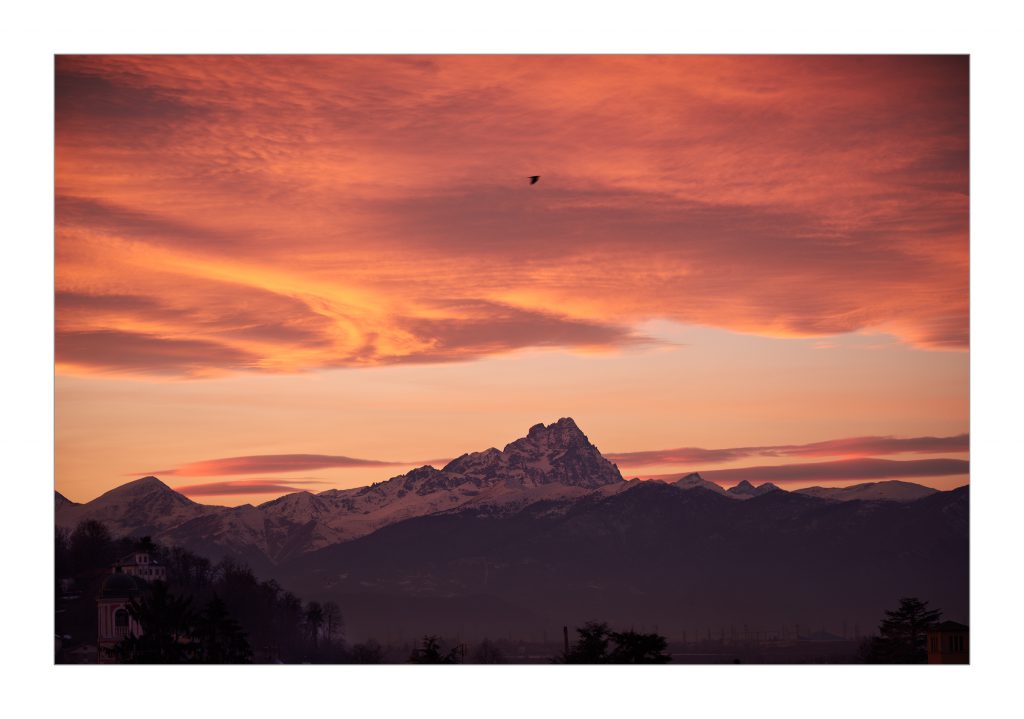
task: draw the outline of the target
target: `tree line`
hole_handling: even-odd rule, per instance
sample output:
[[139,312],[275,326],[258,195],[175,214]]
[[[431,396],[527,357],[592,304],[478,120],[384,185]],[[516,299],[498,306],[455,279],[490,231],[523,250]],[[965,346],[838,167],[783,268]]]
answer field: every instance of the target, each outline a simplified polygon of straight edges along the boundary
[[859,657],[862,662],[872,664],[907,664],[927,662],[927,650],[926,645],[928,628],[940,622],[942,615],[942,610],[928,608],[928,602],[914,597],[905,597],[900,600],[900,606],[893,610],[887,610],[879,626],[879,634],[864,640],[859,650]]
[[[57,635],[69,639],[69,645],[95,645],[97,633],[96,598],[115,561],[137,549],[145,549],[167,570],[167,582],[152,582],[149,591],[129,602],[127,610],[143,629],[141,635],[127,637],[114,651],[119,661],[143,663],[242,663],[246,662],[379,663],[398,660],[373,641],[352,645],[345,642],[345,625],[341,607],[335,602],[304,601],[272,580],[260,581],[245,563],[229,557],[216,562],[179,547],[162,547],[147,538],[114,538],[103,523],[86,519],[72,531],[57,528],[55,541]],[[657,664],[671,661],[664,635],[613,630],[607,623],[591,621],[576,629],[577,641],[551,661],[569,664]],[[925,663],[927,630],[941,619],[941,611],[914,597],[903,598],[898,609],[886,611],[877,635],[863,641],[856,659],[866,663]],[[463,644],[448,645],[437,635],[426,635],[407,657],[407,662],[423,664],[504,663],[507,659],[497,644],[486,639],[471,649]]]
[[95,600],[115,561],[137,549],[145,549],[167,570],[167,581],[150,582],[149,591],[128,603],[127,610],[143,629],[139,637],[128,637],[114,650],[119,661],[168,663],[203,662],[219,663],[256,662],[346,662],[373,663],[383,661],[383,650],[373,642],[350,646],[344,641],[344,618],[337,602],[304,601],[272,580],[260,581],[245,563],[229,557],[216,562],[179,547],[163,547],[146,538],[113,538],[105,524],[86,519],[72,531],[56,529],[56,558],[57,634],[69,638],[71,644],[95,644],[98,626]]

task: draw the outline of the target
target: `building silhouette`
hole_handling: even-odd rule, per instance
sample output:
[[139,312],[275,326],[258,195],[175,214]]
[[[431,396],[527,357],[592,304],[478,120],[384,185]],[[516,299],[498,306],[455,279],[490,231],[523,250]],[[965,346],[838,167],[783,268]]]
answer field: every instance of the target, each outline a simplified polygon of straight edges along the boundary
[[927,639],[927,650],[928,664],[969,664],[969,627],[953,621],[944,621],[929,628]]
[[143,550],[136,550],[117,561],[114,565],[115,572],[119,569],[122,573],[132,576],[139,577],[147,581],[166,581],[166,568],[153,558],[149,551]]
[[142,630],[139,624],[129,613],[127,604],[147,590],[148,581],[166,581],[166,568],[154,559],[149,551],[143,549],[134,551],[114,563],[111,574],[103,581],[97,601],[98,625],[97,645],[98,649],[98,663],[115,663],[113,648],[129,635],[141,636]]

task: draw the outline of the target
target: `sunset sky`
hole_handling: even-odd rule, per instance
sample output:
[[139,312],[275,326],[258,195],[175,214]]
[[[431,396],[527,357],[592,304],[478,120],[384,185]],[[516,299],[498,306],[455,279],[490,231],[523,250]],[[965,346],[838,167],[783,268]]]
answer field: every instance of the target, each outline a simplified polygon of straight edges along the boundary
[[290,491],[362,485],[521,437],[531,425],[570,416],[627,477],[675,476],[693,470],[722,483],[771,481],[787,489],[899,478],[945,489],[968,482],[968,61],[966,57],[546,56],[58,56],[56,60],[56,490],[81,502],[132,479],[151,473],[199,501],[220,504],[260,503]]

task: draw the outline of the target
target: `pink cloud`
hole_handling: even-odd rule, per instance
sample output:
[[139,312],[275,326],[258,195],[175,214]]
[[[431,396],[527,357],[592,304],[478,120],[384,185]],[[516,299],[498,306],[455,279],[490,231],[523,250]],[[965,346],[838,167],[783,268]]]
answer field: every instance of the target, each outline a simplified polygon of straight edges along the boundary
[[795,482],[844,480],[874,480],[965,475],[969,474],[969,461],[953,459],[892,460],[867,458],[823,462],[701,471],[702,476],[721,485],[746,480],[754,483],[769,482],[780,484]]
[[781,445],[712,449],[685,447],[669,449],[606,454],[607,459],[623,466],[643,466],[665,464],[715,464],[753,456],[776,457],[790,456],[797,457],[853,456],[862,457],[906,453],[918,453],[931,454],[965,452],[969,451],[969,434],[962,434],[948,437],[922,437],[900,438],[888,436],[873,436],[844,438],[799,445]]
[[[968,62],[966,56],[769,57],[605,56],[276,57],[272,56],[58,56],[56,64],[56,239],[58,363],[77,371],[193,376],[239,371],[293,372],[325,367],[461,360],[535,347],[622,349],[644,341],[635,328],[652,317],[774,336],[817,336],[865,330],[887,332],[924,349],[965,349],[968,344]],[[528,188],[524,177],[539,173],[542,182]]]
[[406,466],[410,463],[353,458],[344,456],[313,454],[283,454],[279,455],[259,455],[232,457],[204,460],[185,464],[179,467],[166,470],[155,474],[174,476],[224,476],[242,474],[285,472],[331,468]]

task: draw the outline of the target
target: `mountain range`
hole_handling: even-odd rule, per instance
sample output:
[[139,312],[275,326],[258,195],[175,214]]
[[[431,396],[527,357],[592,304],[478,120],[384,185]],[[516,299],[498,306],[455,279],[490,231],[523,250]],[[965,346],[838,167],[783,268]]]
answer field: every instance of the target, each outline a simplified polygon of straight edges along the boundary
[[427,465],[383,482],[352,489],[332,489],[315,494],[301,490],[257,506],[223,507],[195,503],[152,476],[126,483],[85,504],[74,504],[56,492],[55,509],[57,526],[71,528],[84,519],[98,519],[118,535],[142,535],[207,554],[240,556],[261,567],[285,561],[298,555],[368,534],[395,522],[461,507],[486,507],[493,511],[513,512],[537,501],[577,499],[594,494],[605,496],[629,487],[615,466],[594,447],[570,417],[549,425],[537,424],[525,436],[499,449],[493,448],[457,457],[440,470]]
[[865,623],[906,593],[930,597],[967,615],[967,486],[947,493],[905,482],[874,482],[843,488],[816,487],[788,492],[768,483],[755,487],[745,481],[727,490],[693,472],[673,482],[625,480],[569,417],[547,426],[539,424],[503,448],[462,455],[439,469],[427,465],[372,486],[316,493],[295,492],[257,506],[219,507],[195,503],[152,476],[129,482],[81,505],[55,493],[56,523],[69,529],[84,519],[102,520],[116,535],[149,535],[162,544],[182,546],[211,558],[237,557],[307,596],[331,595],[343,601],[368,637],[428,627],[462,633],[527,632],[561,622],[595,617],[635,622],[637,616],[674,631],[729,621],[823,621],[841,616]]

